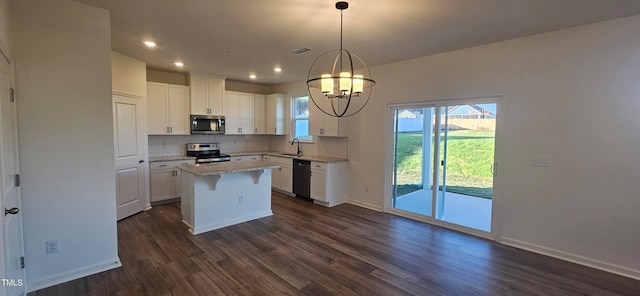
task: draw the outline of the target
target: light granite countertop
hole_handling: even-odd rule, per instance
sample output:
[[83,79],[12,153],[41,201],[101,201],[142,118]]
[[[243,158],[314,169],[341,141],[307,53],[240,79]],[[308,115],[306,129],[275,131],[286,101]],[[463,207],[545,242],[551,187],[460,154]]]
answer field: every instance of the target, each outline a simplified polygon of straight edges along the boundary
[[149,157],[149,162],[169,161],[180,160],[194,160],[197,158],[195,157],[184,155],[177,155],[175,156],[165,156],[153,157]]
[[[298,156],[290,155],[286,155],[282,152],[264,151],[256,151],[254,152],[241,152],[227,153],[232,157],[236,156],[259,155],[266,155],[289,158],[294,159],[299,159],[319,162],[328,163],[335,162],[348,161],[348,159],[314,155],[305,155],[305,154]],[[183,155],[177,155],[175,156],[169,156],[149,157],[149,162],[169,161],[178,160],[191,160],[196,158],[194,157]]]
[[219,175],[231,173],[246,172],[267,169],[279,168],[281,165],[275,165],[262,161],[243,161],[241,162],[222,162],[206,164],[184,165],[175,166],[177,168],[189,172],[193,174],[202,176]]
[[235,156],[258,155],[267,155],[281,157],[306,160],[326,163],[335,162],[348,161],[348,159],[323,156],[313,155],[307,155],[303,154],[299,156],[290,155],[286,155],[282,152],[259,151],[257,152],[247,152],[229,153],[232,157]]

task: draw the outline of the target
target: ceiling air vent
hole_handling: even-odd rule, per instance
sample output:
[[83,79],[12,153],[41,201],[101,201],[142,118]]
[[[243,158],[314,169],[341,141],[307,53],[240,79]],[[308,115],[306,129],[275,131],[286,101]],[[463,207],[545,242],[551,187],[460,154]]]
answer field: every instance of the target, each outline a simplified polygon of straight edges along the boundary
[[292,51],[290,52],[296,55],[299,55],[305,53],[309,51],[311,51],[311,49],[306,47],[303,47]]

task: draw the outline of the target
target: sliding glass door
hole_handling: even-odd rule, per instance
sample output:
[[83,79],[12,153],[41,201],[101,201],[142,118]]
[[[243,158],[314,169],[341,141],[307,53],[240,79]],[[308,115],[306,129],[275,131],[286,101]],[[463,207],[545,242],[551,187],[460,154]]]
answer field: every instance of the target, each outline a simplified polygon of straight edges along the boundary
[[496,103],[475,102],[471,101],[465,104],[451,105],[430,105],[393,108],[394,135],[393,156],[393,177],[392,208],[398,210],[487,232],[491,232],[491,214],[492,210],[495,133],[495,126],[497,111]]
[[433,188],[432,168],[434,153],[435,138],[433,121],[435,114],[435,108],[431,107],[424,108],[399,108],[394,110],[394,167],[393,206],[397,208],[402,209],[426,216],[432,216],[432,197],[428,192]]

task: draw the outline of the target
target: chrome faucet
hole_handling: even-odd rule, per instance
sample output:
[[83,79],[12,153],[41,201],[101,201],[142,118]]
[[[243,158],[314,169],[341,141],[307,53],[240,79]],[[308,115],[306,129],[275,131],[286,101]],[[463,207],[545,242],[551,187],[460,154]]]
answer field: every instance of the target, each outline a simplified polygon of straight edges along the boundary
[[291,142],[292,147],[293,146],[295,141],[297,141],[298,146],[297,147],[297,155],[300,155],[301,154],[300,143],[299,139],[298,138],[294,138]]

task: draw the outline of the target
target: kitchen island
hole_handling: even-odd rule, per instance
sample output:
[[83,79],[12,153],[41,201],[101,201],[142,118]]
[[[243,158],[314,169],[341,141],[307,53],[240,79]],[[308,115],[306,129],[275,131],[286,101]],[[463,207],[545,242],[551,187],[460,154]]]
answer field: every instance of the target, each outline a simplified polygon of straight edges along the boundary
[[182,165],[175,167],[182,170],[182,190],[181,209],[184,223],[189,226],[189,230],[193,235],[272,215],[271,206],[271,169],[281,167],[261,161],[247,161],[245,162],[225,162],[208,164]]

